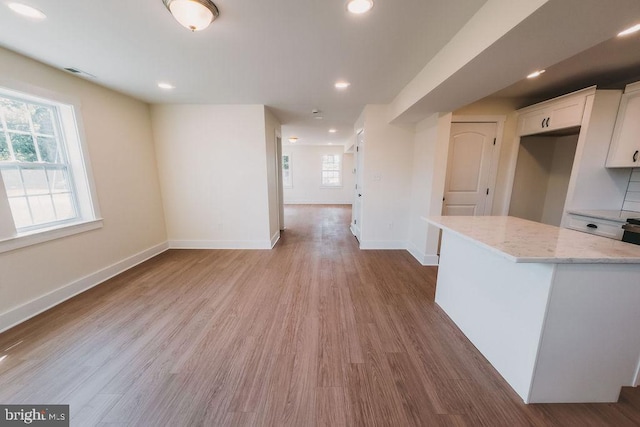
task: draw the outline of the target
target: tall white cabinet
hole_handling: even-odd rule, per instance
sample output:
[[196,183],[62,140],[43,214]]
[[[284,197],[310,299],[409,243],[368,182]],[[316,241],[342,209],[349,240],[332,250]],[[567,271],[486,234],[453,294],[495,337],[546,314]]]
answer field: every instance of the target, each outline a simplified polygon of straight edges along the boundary
[[621,100],[620,106],[610,149],[608,155],[606,166],[611,168],[622,167],[640,167],[640,82],[638,82],[627,86]]
[[[553,182],[562,183],[562,194],[547,194],[534,196],[540,200],[551,201],[557,205],[540,212],[562,212],[561,216],[542,214],[540,218],[526,218],[559,226],[567,226],[569,219],[566,210],[585,210],[596,209],[621,210],[630,173],[630,169],[609,169],[605,167],[622,94],[621,90],[597,90],[591,87],[519,110],[517,145],[512,162],[515,166],[512,176],[513,182],[510,198],[510,213],[518,217],[518,203],[532,196],[534,191],[558,191],[560,185]],[[551,140],[557,145],[573,140],[575,144],[575,155],[567,150],[553,149],[554,152],[564,152],[564,159],[552,158],[547,162],[522,161],[524,149],[533,152],[531,145],[538,141],[542,144]],[[519,168],[537,167],[536,171],[530,172]],[[517,181],[522,176],[529,177],[528,181]],[[546,187],[540,183],[545,180],[549,182]],[[531,176],[536,176],[536,182],[532,182]],[[560,161],[569,163],[560,166]],[[555,218],[549,221],[542,218]],[[558,175],[560,170],[565,176]]]

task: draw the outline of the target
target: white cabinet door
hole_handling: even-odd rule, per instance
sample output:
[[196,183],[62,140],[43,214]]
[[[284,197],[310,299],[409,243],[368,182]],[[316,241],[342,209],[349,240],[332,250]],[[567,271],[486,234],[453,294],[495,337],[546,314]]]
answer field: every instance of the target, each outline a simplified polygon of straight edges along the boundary
[[534,108],[529,111],[523,112],[519,119],[518,130],[519,136],[522,136],[541,133],[578,126],[580,127],[584,111],[586,96],[574,96],[566,99],[555,101],[545,102],[541,108]]
[[547,119],[550,119],[548,110],[543,108],[531,111],[520,116],[518,125],[519,135],[521,136],[539,133],[547,131],[545,126]]
[[640,90],[625,93],[622,98],[617,118],[613,136],[606,163],[606,167],[640,167]]

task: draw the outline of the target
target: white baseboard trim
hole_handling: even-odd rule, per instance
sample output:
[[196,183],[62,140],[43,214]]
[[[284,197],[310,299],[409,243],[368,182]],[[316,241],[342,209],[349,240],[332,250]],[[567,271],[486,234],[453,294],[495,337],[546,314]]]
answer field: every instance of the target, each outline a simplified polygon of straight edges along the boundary
[[271,250],[276,245],[280,238],[281,234],[279,229],[271,238]]
[[363,250],[406,250],[407,246],[406,241],[373,241],[361,240],[360,243],[360,249]]
[[169,249],[168,243],[165,242],[145,250],[66,285],[10,310],[0,314],[0,332],[7,330],[53,307],[89,289],[94,287],[119,274],[147,260],[156,256]]
[[297,200],[293,200],[289,201],[284,201],[284,205],[352,205],[352,201],[347,201],[343,200],[337,201],[317,201]]
[[421,265],[426,266],[435,266],[439,265],[439,255],[428,255],[421,251],[414,245],[412,243],[408,243],[406,249]]
[[255,249],[270,249],[272,248],[270,240],[258,241],[235,241],[205,240],[169,240],[169,248],[174,249],[246,249],[250,250]]
[[426,255],[423,261],[421,262],[423,266],[438,266],[439,264],[439,256],[437,255]]

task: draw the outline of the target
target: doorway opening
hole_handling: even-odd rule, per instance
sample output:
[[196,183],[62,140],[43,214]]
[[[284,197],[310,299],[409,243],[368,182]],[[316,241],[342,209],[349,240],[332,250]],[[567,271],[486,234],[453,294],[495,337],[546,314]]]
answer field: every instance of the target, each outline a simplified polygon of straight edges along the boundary
[[520,145],[518,153],[511,199],[509,210],[509,215],[555,226],[560,226],[562,219],[571,173],[576,152],[580,127],[576,127],[554,133],[525,136],[520,139]]

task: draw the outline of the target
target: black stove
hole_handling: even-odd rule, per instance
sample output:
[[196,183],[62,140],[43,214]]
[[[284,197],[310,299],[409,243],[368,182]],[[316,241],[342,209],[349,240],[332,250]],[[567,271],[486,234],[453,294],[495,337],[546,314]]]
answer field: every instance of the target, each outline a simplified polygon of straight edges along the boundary
[[622,227],[624,230],[622,241],[635,244],[640,245],[640,218],[627,218],[627,224],[623,225]]

